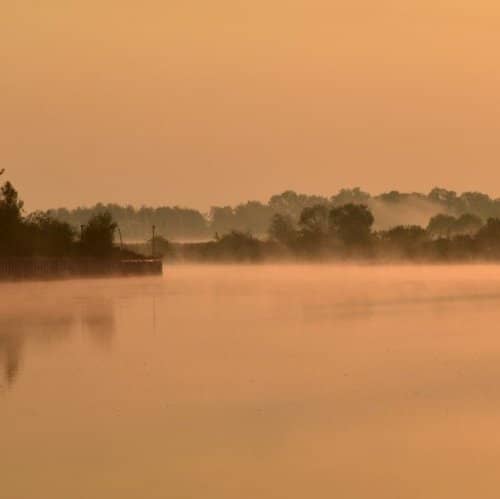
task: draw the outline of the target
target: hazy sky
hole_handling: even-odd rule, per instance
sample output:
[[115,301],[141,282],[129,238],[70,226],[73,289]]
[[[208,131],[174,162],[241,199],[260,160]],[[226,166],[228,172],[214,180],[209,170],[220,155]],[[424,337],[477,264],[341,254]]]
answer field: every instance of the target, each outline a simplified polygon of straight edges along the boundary
[[495,0],[264,0],[197,0],[121,1],[15,0],[3,3],[0,24],[0,160],[32,209],[64,205],[90,204],[99,201],[189,205],[202,208],[249,199],[266,199],[271,194],[288,188],[329,195],[344,186],[360,186],[373,192],[391,189],[427,191],[436,184],[461,190],[482,190],[500,196],[500,8]]

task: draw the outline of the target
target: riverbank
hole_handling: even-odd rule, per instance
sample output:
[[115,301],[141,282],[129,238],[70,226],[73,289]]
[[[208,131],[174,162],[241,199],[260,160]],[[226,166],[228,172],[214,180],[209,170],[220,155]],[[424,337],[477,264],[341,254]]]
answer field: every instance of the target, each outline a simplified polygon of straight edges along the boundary
[[[451,241],[446,239],[422,241],[412,245],[406,245],[402,248],[392,245],[381,239],[374,238],[370,245],[360,248],[350,248],[338,243],[327,244],[287,246],[271,240],[262,240],[249,236],[234,235],[217,240],[194,243],[165,242],[156,246],[155,255],[170,263],[188,264],[195,263],[215,264],[220,263],[288,263],[292,262],[387,264],[459,264],[500,263],[500,248],[495,245],[481,246],[469,238]],[[151,244],[144,243],[140,244],[126,244],[127,250],[146,257],[152,253]]]

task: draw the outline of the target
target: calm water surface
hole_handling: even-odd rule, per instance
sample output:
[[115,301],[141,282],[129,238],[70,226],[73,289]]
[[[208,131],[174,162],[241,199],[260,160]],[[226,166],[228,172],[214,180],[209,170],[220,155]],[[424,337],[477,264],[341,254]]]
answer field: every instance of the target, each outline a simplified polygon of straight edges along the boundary
[[337,498],[341,499],[498,498],[500,456],[500,267],[351,267],[297,266],[170,267],[163,278],[0,284],[0,497],[7,499],[130,498],[214,499]]

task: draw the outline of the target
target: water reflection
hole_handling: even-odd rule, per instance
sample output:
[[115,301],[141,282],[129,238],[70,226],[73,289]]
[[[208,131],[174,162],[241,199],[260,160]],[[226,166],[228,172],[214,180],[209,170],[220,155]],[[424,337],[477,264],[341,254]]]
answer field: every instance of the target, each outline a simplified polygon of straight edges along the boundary
[[[24,304],[22,308],[15,309],[0,306],[0,385],[5,384],[10,387],[19,375],[26,347],[31,344],[53,345],[69,339],[79,330],[88,335],[95,343],[110,349],[115,329],[115,320],[113,303],[109,301],[95,301],[78,305],[65,303],[57,307],[39,304],[31,306]],[[77,328],[77,324],[81,324],[81,328]]]
[[96,344],[106,349],[110,349],[115,332],[115,317],[113,311],[113,305],[111,301],[96,301],[84,305],[81,316],[84,329]]
[[22,340],[19,336],[4,334],[0,333],[0,367],[3,363],[2,369],[5,380],[10,385],[14,380],[19,369],[20,360],[22,348]]
[[422,497],[494,499],[498,476],[500,400],[497,387],[500,376],[500,344],[495,326],[500,320],[500,267],[384,267],[273,266],[177,267],[169,268],[165,278],[81,280],[46,284],[0,285],[0,384],[14,383],[12,390],[0,389],[0,455],[1,497],[66,499],[75,496],[112,499],[199,497],[210,499],[256,498],[363,498]]

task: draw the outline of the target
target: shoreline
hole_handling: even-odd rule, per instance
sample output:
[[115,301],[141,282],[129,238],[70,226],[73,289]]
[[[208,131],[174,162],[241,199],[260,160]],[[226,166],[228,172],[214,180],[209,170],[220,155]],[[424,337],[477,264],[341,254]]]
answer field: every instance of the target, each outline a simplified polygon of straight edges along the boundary
[[103,260],[86,258],[4,258],[0,260],[0,281],[44,279],[59,279],[85,277],[121,277],[147,275],[163,275],[163,261],[159,259],[121,259]]

